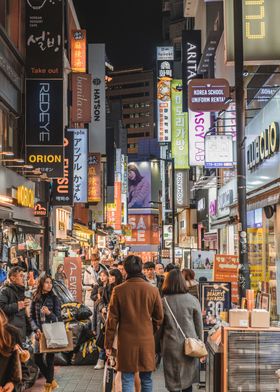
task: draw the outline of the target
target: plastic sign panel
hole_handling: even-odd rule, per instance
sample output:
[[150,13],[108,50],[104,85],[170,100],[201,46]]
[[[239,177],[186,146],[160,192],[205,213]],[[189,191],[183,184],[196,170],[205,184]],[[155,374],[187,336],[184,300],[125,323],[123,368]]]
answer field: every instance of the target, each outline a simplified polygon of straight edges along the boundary
[[210,127],[210,112],[194,112],[189,109],[189,162],[190,166],[203,166],[205,162],[205,144],[204,140],[206,132],[208,132]]
[[167,240],[172,241],[172,225],[164,225],[163,230],[164,228],[164,240]]
[[47,202],[37,201],[34,207],[34,216],[37,217],[47,217],[48,215],[48,207]]
[[75,300],[75,301],[82,302],[82,262],[80,258],[76,257],[66,257],[64,260],[64,267],[66,275],[68,279],[68,288],[72,294]]
[[72,75],[72,123],[89,123],[91,120],[91,82],[92,84],[91,75],[88,74],[74,73]]
[[72,72],[76,72],[85,73],[86,71],[86,50],[87,46],[86,37],[86,30],[72,30],[71,35],[71,66]]
[[230,255],[215,255],[214,268],[214,281],[219,282],[231,282],[232,294],[232,303],[239,303],[238,284],[238,276],[239,260],[238,256]]
[[182,80],[172,80],[171,85],[171,94],[172,116],[172,156],[174,159],[175,169],[189,169],[188,158],[188,114],[183,112],[182,109],[183,96],[182,91]]
[[[279,0],[242,0],[243,4],[243,34],[244,56],[244,61],[246,65],[276,64],[280,64],[280,43],[279,26],[280,4]],[[224,24],[225,28],[226,56],[226,62],[234,62],[234,13],[233,8],[234,0],[224,0]]]
[[157,47],[157,61],[172,60],[174,60],[174,47],[172,46],[165,46],[163,47]]
[[229,168],[233,167],[233,140],[232,135],[209,135],[211,134],[205,136],[205,168],[211,169],[214,168]]
[[194,79],[189,83],[188,90],[188,104],[190,109],[196,112],[203,111],[210,111],[214,112],[222,110],[226,110],[229,104],[225,101],[230,97],[230,90],[228,81],[224,79]]
[[101,155],[98,153],[91,153],[89,154],[88,165],[88,202],[91,203],[96,203],[101,201]]
[[175,170],[175,207],[178,208],[184,208],[189,206],[190,202],[189,197],[190,199],[189,184],[189,171],[187,170]]

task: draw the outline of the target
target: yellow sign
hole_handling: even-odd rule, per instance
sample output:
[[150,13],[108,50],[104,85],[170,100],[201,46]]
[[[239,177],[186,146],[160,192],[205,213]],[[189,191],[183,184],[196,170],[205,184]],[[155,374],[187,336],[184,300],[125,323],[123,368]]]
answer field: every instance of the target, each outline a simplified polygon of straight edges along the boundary
[[34,206],[35,192],[31,189],[28,188],[24,186],[19,186],[17,189],[17,193],[16,197],[18,205],[25,207],[32,208],[34,208]]

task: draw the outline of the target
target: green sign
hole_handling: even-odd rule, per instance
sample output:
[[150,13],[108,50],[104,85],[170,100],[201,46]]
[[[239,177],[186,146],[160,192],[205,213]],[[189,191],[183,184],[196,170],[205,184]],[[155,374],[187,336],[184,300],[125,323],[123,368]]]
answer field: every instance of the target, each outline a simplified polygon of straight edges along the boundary
[[[244,55],[244,61],[246,65],[276,64],[280,64],[280,39],[279,28],[280,0],[243,0],[243,33]],[[226,62],[234,62],[234,12],[233,8],[234,0],[224,0],[225,23]]]
[[175,169],[189,169],[189,160],[188,153],[189,155],[188,142],[188,113],[184,113],[182,110],[182,103],[183,99],[182,88],[182,80],[177,80],[173,79],[171,83],[171,94],[172,116],[172,156],[175,162]]

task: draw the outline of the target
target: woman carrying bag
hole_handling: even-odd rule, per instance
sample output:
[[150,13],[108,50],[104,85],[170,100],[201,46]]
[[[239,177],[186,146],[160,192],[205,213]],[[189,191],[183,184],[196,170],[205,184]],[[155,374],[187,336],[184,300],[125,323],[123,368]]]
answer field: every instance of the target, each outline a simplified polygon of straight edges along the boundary
[[40,278],[38,286],[33,298],[31,306],[31,325],[33,330],[36,334],[36,340],[34,353],[35,361],[41,372],[46,379],[46,383],[44,387],[44,392],[50,392],[59,386],[54,379],[54,353],[48,353],[44,354],[39,352],[39,342],[42,332],[42,325],[46,323],[48,324],[57,321],[61,319],[61,305],[57,297],[53,291],[53,281],[50,275],[45,274]]
[[179,269],[173,269],[167,275],[164,282],[162,290],[164,297],[163,301],[164,313],[164,321],[162,327],[162,355],[166,388],[170,391],[175,392],[192,392],[192,385],[198,381],[199,371],[199,362],[197,358],[186,354],[186,337],[196,342],[203,339],[203,328],[201,311],[199,300],[189,293],[184,277]]

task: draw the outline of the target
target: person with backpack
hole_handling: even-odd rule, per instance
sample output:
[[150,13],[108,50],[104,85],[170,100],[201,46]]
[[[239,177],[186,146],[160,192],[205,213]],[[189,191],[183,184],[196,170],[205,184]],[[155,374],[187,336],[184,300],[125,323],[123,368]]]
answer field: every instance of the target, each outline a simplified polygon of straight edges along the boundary
[[61,305],[58,298],[53,291],[53,281],[50,275],[45,274],[40,277],[37,289],[34,295],[31,305],[31,326],[36,335],[36,341],[34,353],[35,362],[46,380],[46,384],[44,386],[44,392],[50,392],[59,386],[58,385],[54,378],[54,353],[48,353],[45,355],[39,352],[39,342],[42,332],[42,325],[45,323],[49,323],[59,321],[61,318]]

